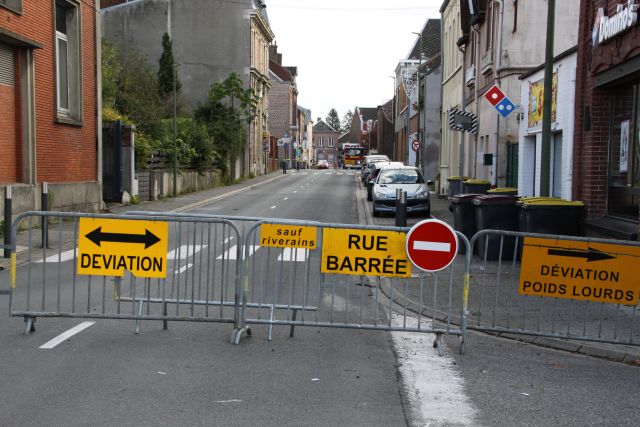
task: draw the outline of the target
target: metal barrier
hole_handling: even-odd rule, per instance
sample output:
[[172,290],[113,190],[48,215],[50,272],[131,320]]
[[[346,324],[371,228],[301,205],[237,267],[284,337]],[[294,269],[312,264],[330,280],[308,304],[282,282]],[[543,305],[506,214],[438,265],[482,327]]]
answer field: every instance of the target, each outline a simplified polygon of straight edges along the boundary
[[[441,349],[440,342],[443,333],[460,336],[460,353],[464,348],[466,313],[466,298],[468,286],[468,269],[470,258],[469,243],[462,234],[457,233],[460,244],[466,247],[467,257],[458,257],[452,266],[438,273],[430,274],[414,271],[410,278],[361,276],[321,273],[322,234],[327,228],[383,231],[408,232],[408,228],[335,224],[288,220],[265,220],[254,225],[246,235],[244,252],[247,257],[243,266],[242,285],[241,323],[236,336],[237,343],[244,332],[250,333],[250,324],[275,325],[291,325],[291,336],[295,326],[305,326],[370,330],[421,332],[437,334],[434,345]],[[259,232],[266,225],[317,227],[319,239],[316,249],[270,247],[261,244]],[[265,311],[273,304],[284,309],[276,311]]]
[[[583,298],[572,283],[578,278],[590,275],[593,271],[606,272],[606,264],[598,263],[607,258],[614,258],[616,254],[602,256],[603,252],[587,246],[587,251],[574,248],[580,245],[589,244],[594,247],[601,244],[639,249],[640,243],[632,242],[568,236],[561,236],[491,230],[483,230],[474,235],[469,245],[479,254],[474,257],[471,267],[472,280],[470,294],[468,328],[481,331],[498,332],[631,345],[640,345],[640,318],[637,305],[572,299],[578,297]],[[522,263],[524,238],[536,239],[535,248],[542,248],[548,253],[567,257],[567,268],[555,265],[541,267],[542,274],[549,274],[548,280],[541,280],[535,283],[538,293],[546,293],[547,296],[525,294],[520,289],[520,282],[526,279]],[[589,267],[578,273],[580,263],[585,261],[573,257],[584,257]],[[602,289],[597,292],[589,291],[589,295],[606,295]],[[559,243],[570,248],[553,248]],[[548,239],[548,245],[537,239]],[[531,267],[527,260],[527,275]],[[531,281],[527,281],[526,285],[531,289]],[[639,257],[635,266],[640,266]],[[609,295],[614,295],[614,291],[609,291]],[[576,244],[561,243],[566,241]]]
[[[238,297],[242,255],[242,235],[232,221],[216,218],[127,215],[99,215],[52,212],[27,212],[18,216],[13,224],[14,243],[19,225],[26,221],[26,265],[19,270],[15,281],[15,247],[13,267],[14,276],[10,292],[10,315],[24,317],[26,335],[35,330],[34,323],[37,317],[97,318],[102,319],[134,319],[138,333],[141,320],[162,320],[166,329],[168,321],[215,322],[238,324],[239,302]],[[164,222],[168,223],[166,279],[138,278],[127,272],[121,277],[106,275],[77,275],[79,231],[80,218],[104,220],[137,220]],[[32,230],[38,217],[48,217],[50,224],[49,248],[41,248]]]

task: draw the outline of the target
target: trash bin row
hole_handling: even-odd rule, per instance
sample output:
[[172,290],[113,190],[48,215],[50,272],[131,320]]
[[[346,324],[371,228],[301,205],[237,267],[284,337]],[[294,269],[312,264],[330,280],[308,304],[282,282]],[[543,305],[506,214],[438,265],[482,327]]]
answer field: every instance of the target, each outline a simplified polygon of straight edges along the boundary
[[[516,195],[503,193],[485,194],[462,193],[450,197],[451,207],[454,218],[454,228],[462,233],[469,239],[479,231],[488,229],[577,236],[584,235],[584,206],[582,202],[570,201],[549,197],[525,197],[521,198]],[[477,248],[479,256],[484,257],[486,252],[487,259],[498,259],[500,247],[500,236],[489,237],[489,243],[483,242]],[[502,258],[509,259],[513,257],[515,238],[503,239]]]

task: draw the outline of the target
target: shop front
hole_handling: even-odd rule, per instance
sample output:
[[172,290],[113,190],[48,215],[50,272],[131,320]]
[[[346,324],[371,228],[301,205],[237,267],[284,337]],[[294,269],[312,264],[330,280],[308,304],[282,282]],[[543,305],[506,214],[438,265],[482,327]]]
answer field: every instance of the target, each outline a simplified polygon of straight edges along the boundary
[[574,146],[573,199],[583,200],[587,207],[587,225],[594,233],[609,237],[637,240],[640,220],[640,43],[640,26],[637,21],[638,7],[636,1],[603,0],[591,2],[582,2],[576,83],[577,88],[575,109],[576,123]]

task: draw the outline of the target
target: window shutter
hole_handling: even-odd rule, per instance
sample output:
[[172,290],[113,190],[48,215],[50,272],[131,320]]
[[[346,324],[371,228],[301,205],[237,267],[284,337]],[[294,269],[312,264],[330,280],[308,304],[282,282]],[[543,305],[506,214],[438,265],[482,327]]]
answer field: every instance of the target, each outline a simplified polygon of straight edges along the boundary
[[13,86],[14,84],[14,60],[13,49],[11,46],[1,43],[0,44],[0,84],[10,85]]

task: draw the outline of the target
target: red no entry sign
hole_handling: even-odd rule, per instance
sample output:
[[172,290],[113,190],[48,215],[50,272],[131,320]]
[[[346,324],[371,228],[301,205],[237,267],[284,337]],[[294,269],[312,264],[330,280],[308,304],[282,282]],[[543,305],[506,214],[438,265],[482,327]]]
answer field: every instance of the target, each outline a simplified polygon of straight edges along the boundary
[[458,243],[457,237],[454,230],[447,224],[439,220],[433,219],[428,219],[418,223],[411,228],[407,235],[406,242],[406,251],[409,258],[415,266],[424,271],[431,272],[435,272],[443,269],[449,266],[453,261],[457,253]]
[[419,151],[420,147],[420,141],[418,140],[413,140],[412,143],[412,147],[413,151]]

